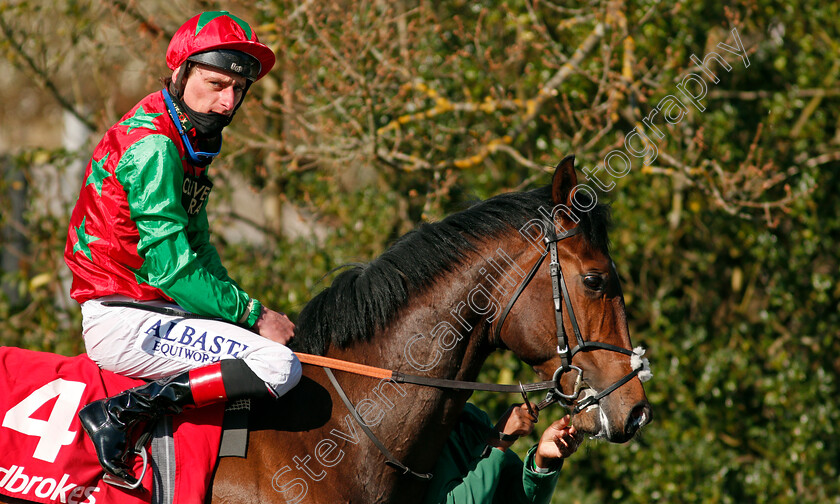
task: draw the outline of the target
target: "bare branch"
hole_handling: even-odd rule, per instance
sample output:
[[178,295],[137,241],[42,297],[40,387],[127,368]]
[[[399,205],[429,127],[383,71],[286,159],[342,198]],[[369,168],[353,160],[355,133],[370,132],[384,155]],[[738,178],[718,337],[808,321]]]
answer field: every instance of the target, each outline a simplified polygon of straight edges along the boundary
[[840,95],[840,89],[808,88],[810,89],[782,90],[763,90],[749,91],[727,90],[715,90],[709,91],[708,96],[712,99],[732,99],[748,101],[769,98],[781,94],[789,98],[831,97]]
[[580,46],[576,50],[568,63],[562,66],[558,72],[547,81],[539,91],[536,97],[529,100],[527,107],[528,113],[522,118],[517,126],[508,134],[513,138],[517,138],[536,117],[545,101],[550,97],[556,96],[557,89],[582,62],[587,55],[592,51],[603,37],[605,33],[605,28],[603,22],[598,22],[591,32]]
[[12,29],[6,22],[4,17],[0,15],[0,29],[14,52],[22,59],[26,66],[35,76],[40,83],[53,97],[58,102],[61,107],[69,112],[85,125],[89,130],[96,130],[96,125],[91,118],[80,111],[66,98],[62,95],[55,84],[47,73],[45,69],[39,67],[28,53],[24,49],[22,45],[17,39]]

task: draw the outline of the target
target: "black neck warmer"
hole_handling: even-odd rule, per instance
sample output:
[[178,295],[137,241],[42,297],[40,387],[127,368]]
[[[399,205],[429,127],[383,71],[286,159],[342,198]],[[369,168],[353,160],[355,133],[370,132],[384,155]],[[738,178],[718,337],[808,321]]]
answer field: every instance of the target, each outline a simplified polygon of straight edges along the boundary
[[194,127],[198,137],[207,139],[219,136],[223,130],[231,121],[235,112],[229,116],[223,114],[212,112],[206,113],[198,112],[189,107],[184,101],[182,96],[183,94],[179,88],[178,83],[172,83],[169,87],[170,94],[177,105],[186,115],[192,127]]
[[195,111],[179,99],[180,103],[193,126],[195,127],[198,137],[205,138],[212,138],[220,135],[222,131],[231,121],[234,114],[228,115],[213,112],[203,113]]

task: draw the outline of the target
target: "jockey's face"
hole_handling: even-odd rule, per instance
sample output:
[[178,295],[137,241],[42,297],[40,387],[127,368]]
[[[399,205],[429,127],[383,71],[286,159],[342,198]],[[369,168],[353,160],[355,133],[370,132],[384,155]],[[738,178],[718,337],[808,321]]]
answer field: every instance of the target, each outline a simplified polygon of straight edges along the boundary
[[[232,114],[243,95],[247,81],[242,76],[208,66],[198,64],[187,76],[183,97],[185,104],[196,112],[204,113],[213,112],[226,115]],[[177,81],[177,74],[183,67],[173,72],[173,81]]]

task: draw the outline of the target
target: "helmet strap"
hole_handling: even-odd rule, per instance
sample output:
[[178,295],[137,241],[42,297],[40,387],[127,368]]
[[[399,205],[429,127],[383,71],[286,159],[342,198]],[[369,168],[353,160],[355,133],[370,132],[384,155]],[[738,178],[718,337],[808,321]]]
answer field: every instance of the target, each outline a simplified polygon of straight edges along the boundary
[[192,69],[193,63],[189,61],[185,61],[182,65],[178,74],[177,80],[170,85],[170,94],[180,102],[182,99],[186,84],[186,78]]
[[173,98],[167,89],[163,89],[162,94],[170,116],[181,138],[188,159],[193,166],[205,167],[211,163],[221,150],[222,138],[221,134],[209,139],[203,139],[196,136],[196,143],[201,147],[214,147],[214,150],[210,152],[196,152],[187,133],[187,127],[192,127],[186,114],[180,110],[180,100]]

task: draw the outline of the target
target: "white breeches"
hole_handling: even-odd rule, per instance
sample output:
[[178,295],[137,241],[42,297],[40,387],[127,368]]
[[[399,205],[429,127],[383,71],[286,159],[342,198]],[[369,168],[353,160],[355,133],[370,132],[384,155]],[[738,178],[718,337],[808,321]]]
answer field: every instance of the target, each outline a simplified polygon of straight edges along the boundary
[[[82,303],[83,335],[87,353],[101,368],[124,376],[154,380],[180,373],[225,359],[241,358],[257,376],[278,396],[282,396],[299,382],[301,375],[301,365],[294,353],[285,346],[267,339],[242,327],[221,321],[187,318],[160,314],[136,308],[103,306],[100,301],[132,301],[124,296],[107,296]],[[148,301],[142,303],[154,306],[165,306],[183,310],[177,305],[163,301]]]

